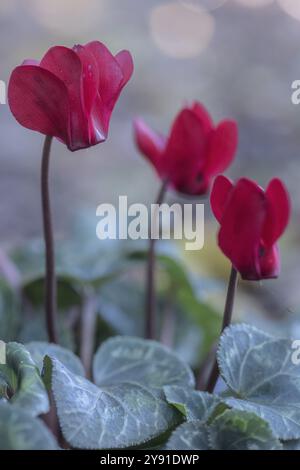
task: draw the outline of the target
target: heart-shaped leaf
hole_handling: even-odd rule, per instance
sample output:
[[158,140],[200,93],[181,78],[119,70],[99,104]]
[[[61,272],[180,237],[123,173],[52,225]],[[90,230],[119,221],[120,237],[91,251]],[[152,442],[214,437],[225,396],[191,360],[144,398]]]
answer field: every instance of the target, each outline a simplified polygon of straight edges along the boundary
[[[76,301],[77,297],[76,291],[79,286],[88,285],[99,287],[104,282],[114,276],[115,272],[119,270],[120,266],[120,254],[116,249],[115,244],[111,244],[100,243],[95,237],[96,243],[92,244],[89,238],[84,238],[76,239],[76,232],[75,238],[57,242],[56,250],[56,273],[59,280],[58,287],[58,300],[60,300],[68,305],[72,302]],[[20,270],[23,276],[23,284],[26,292],[34,302],[40,303],[42,296],[41,292],[43,288],[42,279],[44,275],[44,264],[45,256],[44,241],[36,239],[19,247],[11,254],[12,258]],[[63,298],[64,292],[68,298]]]
[[180,413],[164,401],[163,386],[174,384],[192,386],[194,382],[191,370],[168,349],[155,342],[135,338],[117,337],[109,340],[100,347],[95,357],[93,368],[96,385],[81,377],[72,373],[56,359],[45,358],[45,372],[52,375],[52,388],[64,437],[73,447],[94,449],[109,448],[121,448],[138,445],[157,437],[175,426],[181,421]]
[[52,357],[56,358],[68,369],[75,374],[83,376],[85,375],[84,369],[82,364],[80,360],[73,352],[58,345],[52,343],[40,342],[32,342],[25,345],[26,348],[29,352],[33,360],[41,372],[43,367],[43,360],[46,355]]
[[209,450],[208,430],[207,426],[203,425],[202,421],[195,420],[190,422],[184,423],[177,428],[172,434],[167,444],[166,449],[169,450]]
[[220,397],[204,392],[197,391],[186,387],[176,386],[166,386],[164,390],[167,401],[174,406],[180,411],[182,412],[188,421],[198,420],[205,424],[212,416],[221,402]]
[[108,340],[99,348],[94,357],[93,370],[95,383],[100,386],[107,384],[134,383],[138,383],[146,387],[149,386],[160,390],[167,385],[184,385],[193,387],[194,383],[194,378],[190,368],[183,363],[171,350],[154,341],[144,340],[139,338],[125,337],[115,337]]
[[251,326],[243,325],[235,325],[225,330],[221,338],[218,353],[218,362],[222,376],[234,396],[225,400],[230,407],[255,413],[263,419],[268,422],[275,435],[279,438],[284,440],[300,438],[300,368],[293,363],[291,356],[293,352],[291,340],[279,339],[262,332]]
[[282,447],[279,440],[275,437],[268,423],[263,420],[255,414],[244,411],[232,410],[228,410],[215,419],[209,429],[209,436],[210,446],[215,450],[280,450]]
[[53,436],[40,419],[32,417],[25,411],[17,407],[10,406],[9,404],[0,402],[0,450],[58,450],[58,446]]
[[233,410],[227,410],[213,420],[211,425],[206,425],[200,420],[190,421],[179,426],[172,434],[167,444],[167,450],[206,450],[210,449],[215,450],[281,450],[282,446],[279,440],[275,437],[267,423],[255,414],[243,411]]
[[32,359],[29,353],[22,344],[12,342],[6,345],[6,365],[0,365],[0,381],[6,384],[6,395],[10,397],[9,404],[23,409],[32,416],[36,416],[49,412],[49,404],[48,395],[36,365]]

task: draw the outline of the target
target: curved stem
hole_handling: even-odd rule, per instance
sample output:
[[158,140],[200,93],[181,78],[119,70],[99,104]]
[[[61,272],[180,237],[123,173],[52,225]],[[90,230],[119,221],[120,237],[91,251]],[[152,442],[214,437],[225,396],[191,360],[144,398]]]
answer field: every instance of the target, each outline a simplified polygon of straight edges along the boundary
[[[228,287],[226,300],[223,318],[223,322],[221,331],[220,335],[222,334],[226,327],[230,325],[231,321],[235,295],[237,284],[238,272],[232,265],[231,272]],[[214,364],[209,377],[207,384],[206,391],[212,393],[214,389],[218,379],[219,375],[219,369],[218,364],[216,358],[215,359]]]
[[[146,281],[146,301],[145,310],[146,314],[145,323],[145,339],[155,339],[156,331],[156,313],[155,284],[155,245],[156,239],[152,235],[153,229],[152,231],[150,227],[149,242],[149,246],[147,266]],[[168,182],[167,180],[164,180],[159,192],[156,202],[157,205],[161,205],[164,199],[166,193]]]
[[46,323],[49,342],[58,343],[56,317],[57,301],[55,267],[55,259],[53,235],[51,210],[49,190],[49,167],[50,153],[52,141],[52,137],[46,136],[43,149],[41,172],[41,188],[42,202],[43,224],[44,238],[45,244],[46,264],[45,268],[46,272],[45,277],[45,301]]

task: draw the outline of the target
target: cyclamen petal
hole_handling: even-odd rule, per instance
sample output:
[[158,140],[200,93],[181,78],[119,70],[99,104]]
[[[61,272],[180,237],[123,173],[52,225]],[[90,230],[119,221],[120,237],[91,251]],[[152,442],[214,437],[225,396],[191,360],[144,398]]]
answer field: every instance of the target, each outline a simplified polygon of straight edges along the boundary
[[84,46],[77,45],[72,48],[75,52],[81,63],[81,71],[83,91],[83,103],[85,111],[88,116],[91,111],[93,104],[98,93],[99,83],[99,71],[97,63],[95,57]]
[[214,125],[211,117],[206,109],[201,103],[197,102],[195,102],[192,107],[192,111],[195,113],[202,125],[204,132],[207,134],[211,131]]
[[214,215],[220,224],[225,210],[226,204],[227,204],[233,187],[233,183],[227,178],[223,175],[219,175],[215,180],[213,185],[213,189],[211,195],[211,207]]
[[238,130],[235,122],[227,120],[220,123],[211,133],[209,139],[209,155],[206,162],[205,171],[207,175],[212,176],[222,173],[229,167],[232,162],[236,152],[238,143]]
[[237,127],[233,121],[225,121],[215,127],[208,112],[201,103],[195,102],[190,106],[183,108],[175,118],[169,136],[165,139],[154,137],[155,133],[149,129],[145,130],[145,125],[134,126],[135,139],[140,152],[148,158],[161,178],[169,180],[169,185],[179,192],[189,195],[201,195],[208,192],[213,177],[228,168],[234,157],[236,152],[238,136]]
[[126,84],[130,79],[133,73],[134,66],[132,57],[129,51],[125,50],[123,50],[118,53],[115,57],[122,71],[123,75],[123,79],[122,86],[125,86]]
[[121,89],[123,83],[124,77],[122,70],[118,62],[105,45],[99,42],[95,41],[87,44],[85,47],[89,52],[93,54],[98,65],[99,73],[99,87],[98,91],[103,103],[110,109],[112,109],[114,105],[120,89]]
[[41,132],[42,134],[49,135],[56,137],[67,143],[70,137],[69,132],[69,118],[70,114],[68,93],[66,87],[63,82],[50,72],[34,65],[18,66],[12,73],[9,84],[8,90],[9,104],[12,112],[17,121],[23,126],[29,129]]
[[274,178],[269,184],[266,191],[266,195],[268,203],[267,217],[266,219],[263,236],[264,242],[266,246],[272,246],[282,234],[288,224],[290,213],[290,202],[288,193],[282,182],[278,178]]
[[231,194],[230,199],[223,214],[218,239],[223,252],[232,262],[234,266],[242,275],[246,273],[247,279],[258,279],[260,276],[259,260],[260,240],[262,230],[265,218],[266,211],[264,194],[260,188],[244,178],[238,181]]
[[184,109],[179,114],[175,120],[169,138],[161,163],[161,173],[164,178],[169,178],[172,184],[179,192],[194,194],[196,191],[196,187],[199,181],[197,176],[200,174],[205,152],[205,135],[203,125],[194,112],[189,109]]
[[134,122],[134,127],[136,144],[145,157],[150,160],[160,174],[160,164],[163,151],[164,151],[166,139],[149,128],[144,121],[140,119],[136,119]]
[[22,66],[16,68],[11,75],[8,92],[8,100],[12,113],[21,125],[46,135],[56,137],[67,145],[71,151],[77,150],[95,145],[107,139],[109,124],[112,112],[121,91],[132,75],[133,69],[133,63],[129,52],[123,50],[115,58],[104,45],[96,41],[85,46],[77,45],[72,49],[62,46],[54,46],[45,54],[40,63],[33,60],[26,60]]
[[70,120],[70,141],[68,145],[71,150],[85,147],[85,143],[90,141],[89,139],[88,124],[84,111],[82,79],[83,68],[80,59],[74,50],[61,46],[55,46],[50,49],[41,60],[40,67],[48,70],[64,83],[67,89],[69,98]]

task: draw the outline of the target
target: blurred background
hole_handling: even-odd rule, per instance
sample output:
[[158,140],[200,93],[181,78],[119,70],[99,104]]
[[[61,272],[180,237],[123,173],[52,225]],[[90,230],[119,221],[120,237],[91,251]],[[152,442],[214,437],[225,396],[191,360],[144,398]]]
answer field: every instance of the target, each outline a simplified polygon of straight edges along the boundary
[[[73,217],[82,210],[93,220],[90,236],[95,240],[96,208],[102,202],[117,202],[118,195],[128,195],[129,202],[153,202],[160,185],[152,170],[135,149],[132,137],[132,119],[138,115],[143,116],[148,123],[162,132],[167,132],[175,114],[185,102],[197,99],[205,104],[216,122],[226,117],[235,119],[239,122],[240,140],[238,155],[229,173],[233,178],[243,175],[255,178],[264,186],[272,176],[280,176],[289,188],[293,203],[293,220],[282,244],[283,273],[279,280],[245,286],[245,299],[242,303],[246,318],[254,313],[253,301],[270,316],[293,318],[299,312],[300,298],[299,280],[300,276],[300,231],[298,222],[300,214],[300,106],[291,104],[292,82],[300,78],[300,0],[170,0],[0,0],[0,79],[8,82],[12,69],[26,58],[40,58],[50,46],[60,44],[70,46],[96,39],[102,41],[115,53],[124,48],[132,52],[135,63],[135,75],[122,94],[112,117],[109,139],[106,143],[84,151],[71,153],[57,141],[53,146],[52,167],[52,193],[56,233],[64,237],[71,237]],[[0,181],[0,239],[3,247],[41,235],[39,176],[43,136],[18,126],[6,104],[0,107],[1,162]],[[193,271],[222,280],[227,278],[228,264],[215,244],[216,225],[210,216],[209,204],[206,200],[206,248],[198,254],[187,254],[185,258]]]

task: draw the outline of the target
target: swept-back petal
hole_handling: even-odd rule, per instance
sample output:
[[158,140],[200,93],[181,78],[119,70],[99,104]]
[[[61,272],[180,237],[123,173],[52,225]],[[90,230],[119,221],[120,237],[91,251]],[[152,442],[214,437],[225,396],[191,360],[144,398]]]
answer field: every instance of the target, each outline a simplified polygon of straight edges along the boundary
[[96,60],[93,54],[87,50],[84,46],[76,45],[73,49],[81,61],[82,71],[83,100],[84,108],[86,114],[88,115],[91,111],[93,104],[98,92],[99,84],[99,72]]
[[233,186],[233,182],[223,175],[220,175],[215,179],[211,193],[210,201],[212,210],[214,215],[220,224],[225,210],[225,208],[231,193]]
[[191,109],[192,109],[194,113],[195,113],[202,124],[205,132],[207,135],[213,128],[213,122],[210,115],[204,105],[199,102],[194,102],[194,103]]
[[77,54],[73,50],[63,46],[55,46],[48,50],[41,62],[40,66],[48,70],[58,77],[65,85],[68,92],[70,107],[71,131],[71,141],[69,146],[70,150],[76,150],[87,147],[91,144],[89,138],[88,123],[85,116],[83,105],[84,98],[83,96],[82,73],[83,71],[81,61]]
[[137,146],[142,154],[149,159],[156,169],[159,174],[160,172],[160,164],[161,156],[164,150],[166,142],[166,138],[152,130],[142,119],[136,119],[134,122],[134,134]]
[[105,45],[97,41],[86,44],[85,48],[93,54],[97,62],[99,73],[99,93],[103,104],[111,111],[113,108],[122,88],[124,77],[122,69],[118,62]]
[[242,177],[237,183],[230,195],[230,204],[228,204],[222,218],[222,222],[218,237],[219,245],[225,255],[230,259],[232,263],[244,279],[255,280],[261,278],[259,257],[260,255],[260,245],[261,235],[266,213],[266,200],[264,192],[259,186],[250,180]]
[[204,170],[206,177],[211,177],[221,173],[227,169],[233,160],[237,149],[238,141],[238,129],[235,121],[225,120],[220,123],[209,135],[209,145],[206,163]]
[[19,123],[25,127],[42,133],[42,134],[56,137],[68,144],[69,140],[69,105],[67,89],[63,82],[49,71],[34,65],[18,66],[12,73],[9,84],[8,91],[8,99],[10,108],[14,116]]
[[109,121],[109,114],[106,109],[99,94],[99,68],[95,56],[85,47],[77,44],[73,49],[81,60],[82,70],[83,107],[86,120],[88,124],[88,131],[89,141],[91,145],[94,145],[105,140],[107,136],[108,125],[105,120]]
[[168,177],[177,190],[187,194],[195,194],[198,186],[202,183],[202,175],[201,171],[204,166],[206,145],[205,132],[202,124],[195,113],[188,108],[184,108],[176,118],[172,127],[169,139],[163,156],[161,162],[161,169],[164,176]]
[[269,184],[266,191],[267,205],[267,212],[262,236],[264,244],[270,248],[279,238],[282,235],[288,224],[290,215],[290,198],[287,190],[279,178],[274,178]]
[[123,79],[122,86],[123,88],[130,79],[133,73],[134,67],[133,60],[131,55],[129,51],[125,50],[123,50],[118,53],[115,57],[121,69],[123,74]]

